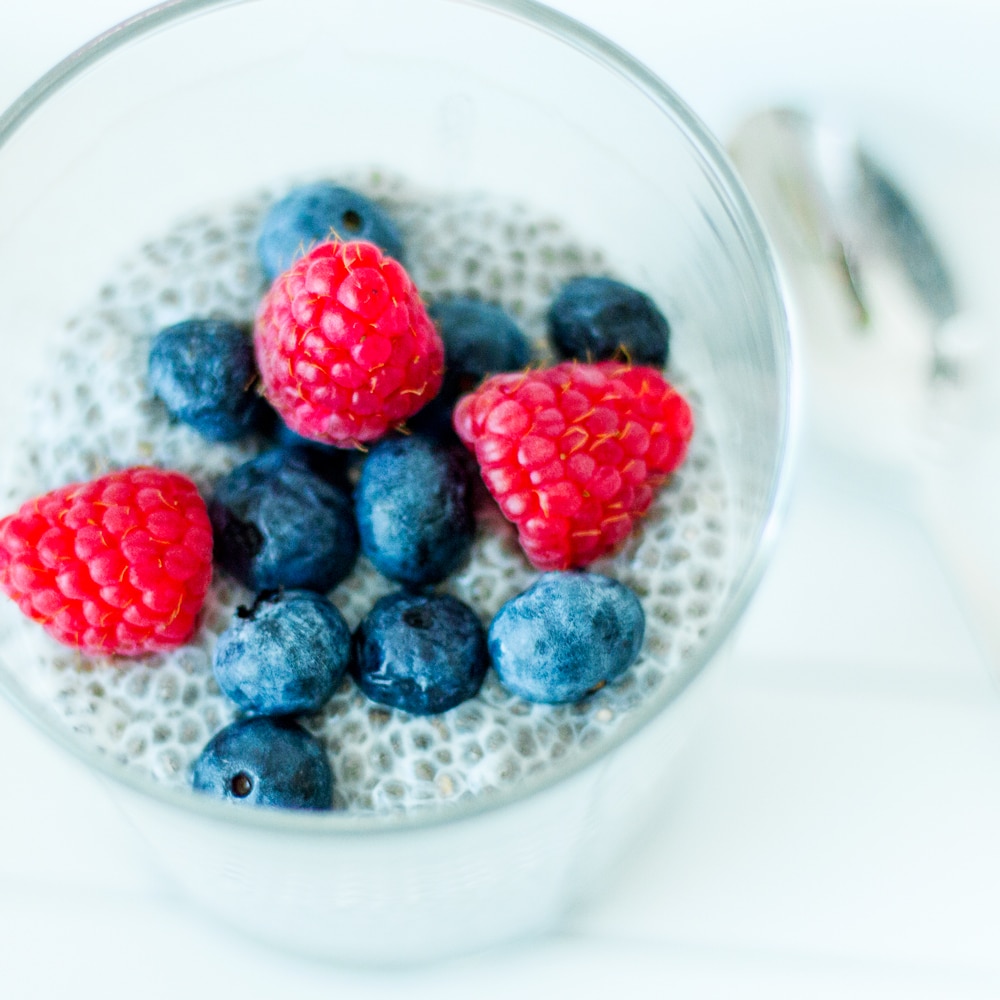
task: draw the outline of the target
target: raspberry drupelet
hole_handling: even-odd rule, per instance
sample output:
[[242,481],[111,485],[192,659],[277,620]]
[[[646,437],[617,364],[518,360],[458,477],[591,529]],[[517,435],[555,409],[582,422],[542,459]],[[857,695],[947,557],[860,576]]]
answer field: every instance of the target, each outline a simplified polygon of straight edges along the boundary
[[264,394],[291,429],[306,438],[343,447],[358,446],[401,426],[437,394],[443,377],[444,355],[442,343],[416,288],[402,266],[369,242],[322,243],[277,278],[259,306],[255,328],[255,348]]
[[506,517],[517,526],[520,542],[531,563],[541,570],[580,568],[617,549],[651,504],[655,490],[684,459],[694,426],[689,406],[657,369],[606,361],[594,364],[567,362],[545,370],[494,376],[459,401],[454,414],[454,427],[464,443],[475,452],[483,480]]
[[14,514],[0,520],[0,588],[17,603],[23,613],[40,624],[59,641],[89,653],[128,656],[177,647],[191,637],[211,579],[212,534],[206,506],[193,482],[181,474],[148,467],[136,467],[105,475],[90,482],[65,486],[26,503]]

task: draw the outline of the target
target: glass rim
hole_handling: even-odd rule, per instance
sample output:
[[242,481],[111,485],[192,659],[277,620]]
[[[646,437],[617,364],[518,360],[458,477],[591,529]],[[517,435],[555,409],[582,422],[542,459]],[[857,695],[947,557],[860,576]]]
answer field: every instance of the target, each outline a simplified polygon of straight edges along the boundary
[[[434,0],[510,17],[530,28],[543,31],[626,80],[684,130],[735,215],[738,230],[753,258],[760,261],[770,280],[768,310],[773,329],[784,331],[778,354],[783,352],[788,374],[778,430],[775,468],[770,481],[764,517],[747,563],[723,612],[663,695],[651,695],[630,711],[613,733],[535,775],[521,778],[515,785],[496,796],[477,795],[453,803],[357,815],[345,810],[316,811],[240,808],[145,776],[96,748],[86,746],[64,726],[60,726],[35,709],[32,699],[1,671],[0,690],[23,715],[86,766],[162,806],[179,808],[190,814],[229,826],[324,837],[413,831],[461,822],[513,807],[593,767],[644,728],[681,697],[728,640],[756,590],[771,554],[789,499],[798,395],[791,324],[781,273],[767,237],[743,185],[716,138],[672,89],[647,67],[615,43],[571,17],[533,0]],[[73,51],[25,90],[0,116],[0,151],[25,120],[85,69],[154,30],[208,10],[240,5],[253,0],[166,0],[116,24]]]

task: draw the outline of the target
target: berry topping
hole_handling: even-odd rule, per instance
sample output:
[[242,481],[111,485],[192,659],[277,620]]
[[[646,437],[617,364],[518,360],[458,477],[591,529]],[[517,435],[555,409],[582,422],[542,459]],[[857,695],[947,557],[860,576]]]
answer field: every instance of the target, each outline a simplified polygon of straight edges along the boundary
[[309,439],[347,447],[377,439],[414,414],[439,392],[443,371],[443,346],[415,287],[403,267],[368,242],[333,243],[320,244],[276,280],[260,305],[255,328],[256,355],[266,397],[293,431]]
[[241,437],[254,430],[260,399],[254,388],[257,376],[252,344],[247,330],[227,321],[192,319],[161,330],[153,340],[148,361],[148,376],[151,389],[175,419],[190,426],[209,441],[230,441]]
[[460,445],[449,446],[418,436],[385,439],[376,444],[364,464],[355,493],[355,507],[362,551],[385,576],[413,587],[441,581],[460,565],[470,550],[475,526],[472,508],[468,460]]
[[670,330],[667,320],[649,297],[628,285],[606,277],[580,277],[568,281],[553,302],[548,314],[551,342],[561,358],[594,361],[623,358],[635,364],[665,367],[668,357]]
[[417,416],[411,424],[415,430],[454,441],[451,419],[452,408],[460,396],[476,387],[487,375],[524,369],[531,362],[532,352],[530,342],[510,316],[498,305],[466,297],[457,297],[440,301],[429,307],[429,313],[437,328],[444,346],[445,368],[443,383],[438,395]]
[[473,299],[460,297],[438,302],[430,308],[430,314],[440,332],[445,352],[446,373],[441,395],[448,394],[453,402],[461,394],[475,388],[487,375],[523,369],[530,363],[532,354],[530,342],[510,316],[499,306]]
[[213,670],[220,689],[243,710],[261,715],[280,715],[316,711],[331,697],[347,670],[351,654],[351,632],[341,613],[323,596],[312,591],[290,591],[264,592],[250,608],[240,607],[230,625],[219,637],[214,656]]
[[377,245],[387,255],[398,260],[402,258],[402,241],[396,225],[386,212],[370,199],[350,189],[322,181],[296,188],[273,205],[265,215],[257,243],[258,255],[267,278],[271,281],[317,244],[332,240],[363,240]]
[[272,590],[280,587],[308,589],[324,592],[332,588],[350,572],[358,555],[358,536],[349,495],[311,469],[307,457],[299,450],[273,449],[236,467],[218,482],[208,509],[215,535],[215,560],[251,590]]
[[41,624],[57,640],[90,653],[130,656],[177,647],[191,636],[211,579],[212,533],[205,505],[194,484],[184,475],[147,467],[138,467],[108,474],[90,482],[63,487],[24,504],[17,513],[0,520],[0,588],[17,603],[24,614]]
[[550,572],[542,575],[531,587],[502,606],[488,629],[488,651],[503,686],[513,693],[532,702],[559,703],[576,701],[622,674],[637,658],[643,641],[645,622],[641,604],[632,590],[605,576],[584,572]]
[[272,807],[324,810],[332,806],[333,777],[325,749],[319,741],[295,722],[286,718],[258,717],[235,722],[218,732],[205,747],[193,766],[192,785],[197,790],[230,802]]
[[517,526],[520,542],[530,561],[539,569],[579,568],[616,549],[629,534],[635,521],[649,508],[656,487],[683,461],[693,429],[691,409],[657,369],[611,362],[592,364],[566,362],[546,370],[495,376],[458,402],[453,421],[460,438],[475,453],[484,482],[507,518]]
[[349,472],[352,465],[360,462],[364,453],[356,449],[345,449],[304,438],[291,430],[263,397],[259,397],[261,403],[255,428],[268,445],[297,453],[312,471],[349,492],[351,488]]
[[400,592],[385,596],[377,602],[355,632],[352,672],[361,690],[373,701],[414,714],[425,715],[443,712],[474,696],[480,688],[488,666],[485,630],[472,608],[450,595],[440,594],[423,595]]

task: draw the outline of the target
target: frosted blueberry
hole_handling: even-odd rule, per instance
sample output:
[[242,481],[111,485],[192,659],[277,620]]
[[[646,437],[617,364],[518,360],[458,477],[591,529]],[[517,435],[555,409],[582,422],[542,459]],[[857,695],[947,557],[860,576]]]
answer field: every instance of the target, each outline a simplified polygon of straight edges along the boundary
[[645,618],[639,599],[629,588],[606,576],[585,572],[547,572],[528,589],[501,606],[488,629],[489,654],[502,684],[511,692],[531,702],[559,703],[576,701],[622,674],[637,658],[644,638]]
[[322,595],[309,591],[288,590],[262,593],[251,607],[239,607],[230,625],[219,637],[214,653],[213,670],[220,689],[244,711],[262,715],[282,715],[316,711],[331,697],[348,668],[351,654],[350,629],[340,612]]

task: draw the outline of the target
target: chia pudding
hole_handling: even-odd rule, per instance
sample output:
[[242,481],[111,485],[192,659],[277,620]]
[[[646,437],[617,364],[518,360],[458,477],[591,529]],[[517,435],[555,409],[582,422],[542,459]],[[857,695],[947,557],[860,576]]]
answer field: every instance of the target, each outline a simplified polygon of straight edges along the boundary
[[[534,705],[504,691],[491,669],[478,696],[438,716],[417,717],[369,702],[348,677],[321,712],[300,720],[328,749],[335,780],[334,807],[361,814],[434,807],[473,796],[494,794],[613,733],[622,718],[650,692],[678,682],[684,661],[697,648],[721,608],[729,579],[728,486],[710,430],[712,417],[683,373],[668,368],[668,376],[695,410],[695,431],[686,461],[659,491],[651,509],[618,553],[589,567],[625,583],[639,595],[646,617],[645,641],[637,661],[625,674],[575,705]],[[285,191],[275,188],[188,218],[125,257],[92,299],[67,324],[47,382],[32,394],[31,431],[4,460],[0,514],[47,490],[133,464],[150,464],[187,473],[208,498],[218,477],[271,444],[259,436],[217,445],[172,420],[146,384],[149,345],[157,330],[197,315],[249,323],[267,286],[254,249],[262,213]],[[252,603],[253,594],[217,570],[196,633],[185,647],[132,660],[92,657],[57,644],[6,599],[0,601],[0,659],[16,669],[19,683],[80,739],[157,782],[188,786],[191,765],[211,736],[239,714],[214,683],[211,665],[214,645],[238,606]],[[397,221],[405,240],[407,269],[428,304],[453,295],[471,296],[501,304],[535,343],[538,357],[547,356],[545,313],[555,293],[571,276],[601,274],[629,280],[597,251],[581,244],[562,223],[523,205],[483,195],[460,196],[413,190],[401,179],[373,172],[338,179],[381,203]],[[487,625],[502,604],[527,588],[539,576],[518,547],[515,530],[488,499],[479,505],[471,559],[438,588],[469,603]],[[361,556],[352,573],[329,594],[353,630],[379,597],[399,588]],[[674,336],[697,336],[699,331],[675,325]]]

